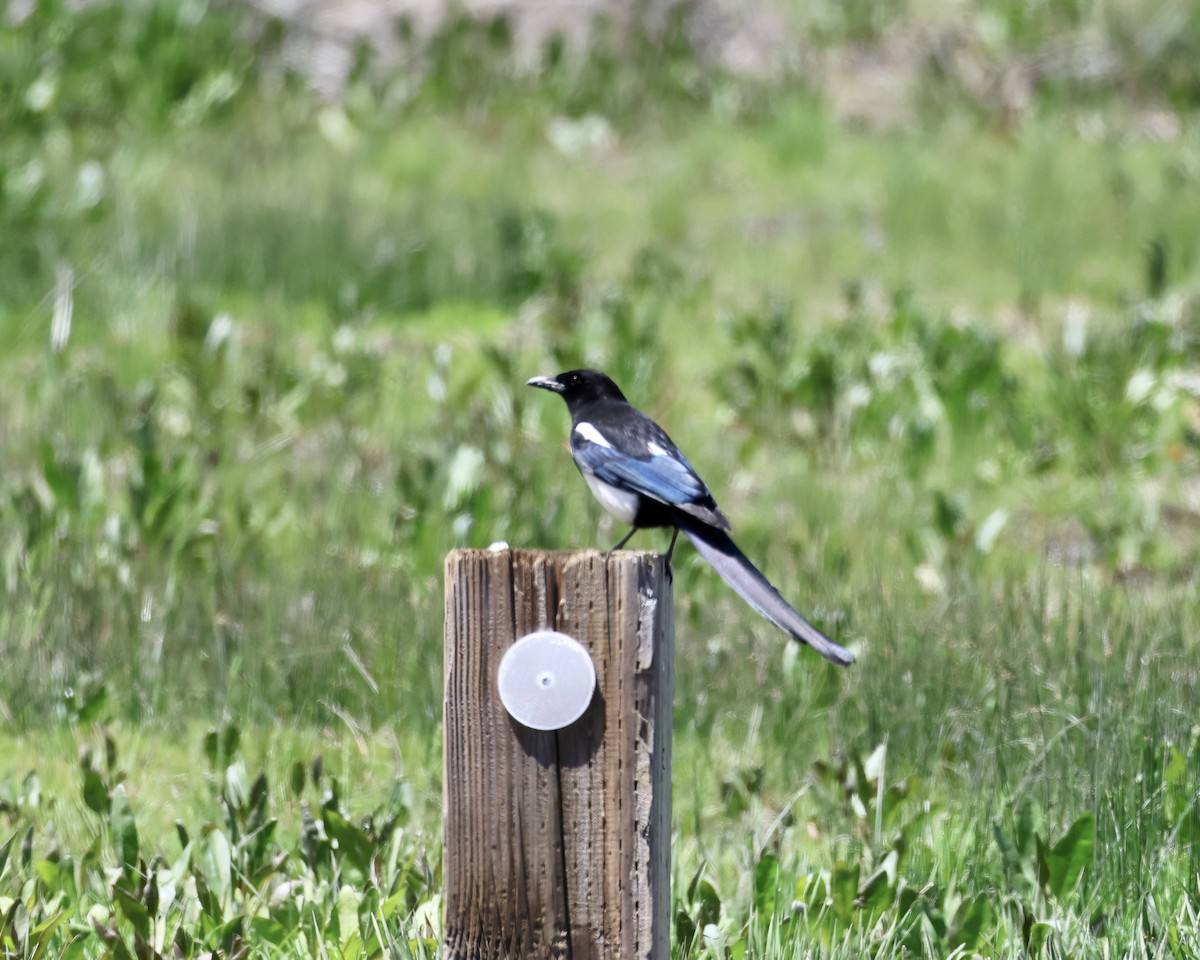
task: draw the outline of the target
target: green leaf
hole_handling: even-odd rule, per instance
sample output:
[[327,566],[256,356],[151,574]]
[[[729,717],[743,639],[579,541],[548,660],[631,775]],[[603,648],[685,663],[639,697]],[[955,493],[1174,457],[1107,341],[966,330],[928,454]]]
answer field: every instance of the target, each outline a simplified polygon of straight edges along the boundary
[[386,920],[391,918],[401,911],[406,909],[407,901],[407,891],[402,890],[387,898],[381,905],[379,912],[381,917]]
[[67,911],[59,911],[36,926],[29,934],[28,941],[33,945],[33,949],[29,956],[29,960],[41,960],[42,957],[47,956],[55,939],[55,933],[58,928],[68,916]]
[[1038,921],[1032,924],[1028,934],[1028,951],[1031,956],[1038,956],[1049,939],[1054,929],[1050,923]]
[[30,771],[22,781],[21,790],[21,795],[23,803],[27,808],[35,809],[40,805],[41,789],[40,779],[35,771]]
[[249,802],[250,786],[247,770],[243,761],[239,760],[227,766],[225,773],[225,783],[224,796],[231,809],[240,813],[245,811]]
[[449,461],[448,473],[443,490],[443,505],[446,510],[454,510],[461,506],[478,487],[485,462],[484,453],[469,444],[460,444]]
[[82,797],[86,806],[94,812],[102,816],[106,816],[110,813],[111,801],[105,783],[98,772],[89,767],[84,770],[83,777]]
[[914,775],[894,784],[887,788],[884,794],[882,806],[882,817],[884,826],[889,827],[895,823],[906,808],[912,805],[906,803],[910,797],[914,796],[921,783],[920,777]]
[[289,897],[273,906],[269,915],[286,931],[290,934],[299,928],[301,921],[301,912],[295,898]]
[[94,916],[91,918],[93,927],[100,939],[108,949],[108,955],[115,960],[132,960],[132,955],[118,931],[108,926]]
[[77,937],[63,947],[61,951],[57,956],[56,960],[84,960],[86,948],[88,941],[86,937]]
[[723,804],[726,818],[735,819],[746,811],[748,804],[748,799],[742,784],[735,778],[726,778],[721,781],[720,796]]
[[950,497],[944,492],[940,490],[934,490],[934,522],[936,530],[945,540],[952,540],[956,537],[964,516],[963,508],[959,499]]
[[975,540],[976,549],[981,553],[990,553],[1009,518],[1009,511],[1002,507],[993,511],[983,522],[976,531]]
[[149,882],[144,889],[142,903],[151,916],[157,916],[160,905],[160,893],[158,883],[158,876],[157,872],[152,872],[150,876]]
[[116,770],[118,756],[117,747],[114,738],[106,728],[103,733],[105,748],[105,767],[110,777],[114,775]]
[[281,946],[288,937],[288,931],[276,920],[266,917],[254,917],[249,921],[251,941],[265,942],[277,947]]
[[399,826],[407,824],[411,818],[411,814],[413,803],[413,788],[411,782],[397,775],[393,780],[391,789],[384,807],[385,812],[389,814]]
[[215,727],[209,729],[204,738],[203,749],[211,767],[216,770],[229,763],[240,748],[240,728],[231,721],[226,723],[219,729]]
[[680,906],[677,910],[675,918],[675,925],[676,941],[682,945],[689,945],[696,934],[697,928],[687,910]]
[[1062,898],[1074,890],[1086,869],[1093,863],[1096,831],[1095,814],[1090,812],[1081,816],[1071,827],[1063,838],[1049,852],[1042,848],[1047,889],[1057,897]]
[[[232,886],[231,861],[231,850],[229,842],[225,835],[220,829],[214,828],[203,838],[199,851],[199,871],[218,906],[224,912],[230,901]],[[215,918],[219,920],[224,916]]]
[[222,747],[224,759],[228,760],[235,756],[240,750],[240,726],[231,721],[225,724],[222,733]]
[[1019,810],[1016,837],[1016,852],[1024,859],[1026,863],[1033,864],[1036,852],[1036,838],[1043,834],[1043,819],[1040,806],[1028,796],[1023,802]]
[[854,774],[854,793],[862,807],[858,812],[860,817],[865,809],[875,798],[875,791],[871,781],[867,774],[865,765],[857,751],[851,754],[851,763]]
[[110,825],[114,852],[127,873],[136,869],[139,849],[138,836],[135,818],[123,784],[118,784],[111,793]]
[[693,916],[697,929],[702,931],[706,925],[718,923],[720,919],[721,905],[720,897],[715,887],[706,877],[698,876],[694,882],[689,898],[693,906]]
[[203,751],[209,763],[210,767],[216,768],[220,758],[219,754],[220,744],[218,731],[214,728],[210,728],[205,735],[203,742]]
[[366,833],[356,826],[350,823],[335,810],[324,810],[322,815],[326,834],[334,843],[337,857],[346,859],[365,876],[369,875],[370,865],[374,847]]
[[1187,768],[1186,760],[1182,752],[1172,744],[1169,748],[1168,759],[1163,769],[1164,797],[1164,813],[1170,822],[1175,823],[1187,811],[1193,808],[1193,795],[1186,782]]
[[118,884],[113,887],[113,896],[120,911],[143,939],[149,938],[151,915],[148,909],[132,894]]
[[1178,747],[1171,745],[1168,751],[1168,761],[1163,768],[1163,779],[1166,784],[1174,786],[1183,783],[1186,773],[1186,759]]
[[858,864],[849,865],[843,862],[839,861],[833,869],[831,881],[831,890],[834,914],[844,920],[849,920],[851,916],[857,896],[860,869]]
[[108,689],[102,682],[91,692],[77,710],[75,719],[81,726],[88,726],[100,719],[108,704]]
[[981,894],[973,900],[964,903],[959,907],[949,934],[949,946],[953,948],[961,946],[968,951],[975,951],[982,945],[985,932],[990,929],[993,923],[994,912],[991,903],[985,895]]
[[869,877],[857,896],[856,901],[860,909],[864,910],[873,915],[877,915],[890,908],[895,898],[895,889],[891,882],[887,870],[881,867]]
[[909,950],[918,954],[923,954],[926,937],[930,938],[937,944],[946,936],[946,924],[943,913],[945,892],[937,889],[919,892],[907,887],[898,898],[902,916],[908,920],[907,929],[902,937],[902,941]]
[[62,464],[56,457],[51,443],[44,442],[42,446],[42,474],[55,501],[55,505],[67,511],[73,510],[79,505],[79,484],[81,471],[77,463]]
[[1019,893],[1031,893],[1038,881],[1039,864],[1038,847],[1039,837],[1042,830],[1042,818],[1040,808],[1031,799],[1025,798],[1018,811],[1015,836],[1012,840],[1004,834],[997,823],[994,827],[994,834],[1001,853],[1001,860],[1010,885]]
[[15,833],[0,847],[0,876],[3,876],[5,868],[7,863],[10,850],[17,836]]
[[54,891],[58,889],[60,885],[60,869],[58,863],[50,860],[39,860],[34,865],[34,870],[45,885],[49,890]]
[[290,773],[290,786],[292,794],[298,797],[303,791],[306,779],[306,771],[305,764],[300,760],[296,760],[292,765]]
[[827,898],[827,891],[825,882],[820,874],[815,874],[798,877],[793,887],[793,896],[795,900],[805,905],[810,913],[814,914],[822,910],[825,906]]
[[265,771],[261,771],[253,782],[250,790],[249,803],[253,824],[257,826],[265,822],[269,798],[269,783]]
[[345,947],[351,937],[359,935],[358,916],[358,909],[363,897],[353,886],[346,884],[341,887],[337,897],[335,911],[337,918],[338,934],[341,945]]
[[1006,836],[998,823],[993,823],[993,830],[994,836],[1001,855],[1001,861],[1007,875],[1011,881],[1014,876],[1020,874],[1022,867],[1022,863],[1015,843]]
[[759,859],[754,870],[754,905],[760,916],[769,918],[776,913],[778,896],[781,882],[779,860],[774,854],[766,853]]
[[248,863],[247,868],[256,883],[272,870],[272,863],[270,858],[271,844],[277,825],[277,819],[270,818],[241,840],[239,846],[247,852]]

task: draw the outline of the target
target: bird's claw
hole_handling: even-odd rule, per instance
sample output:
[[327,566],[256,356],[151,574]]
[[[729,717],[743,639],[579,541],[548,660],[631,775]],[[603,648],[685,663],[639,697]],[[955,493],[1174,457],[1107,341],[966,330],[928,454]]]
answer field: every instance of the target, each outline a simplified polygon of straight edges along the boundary
[[668,581],[673,584],[673,569],[672,562],[673,552],[679,532],[679,528],[675,527],[673,533],[672,538],[667,552],[664,558],[664,566]]

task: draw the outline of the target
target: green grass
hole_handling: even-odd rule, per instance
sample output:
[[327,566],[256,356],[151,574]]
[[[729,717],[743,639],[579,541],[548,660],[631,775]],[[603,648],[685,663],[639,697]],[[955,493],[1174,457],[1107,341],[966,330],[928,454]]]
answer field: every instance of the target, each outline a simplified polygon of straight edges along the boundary
[[[521,385],[531,375],[586,363],[609,369],[634,402],[663,422],[712,486],[746,549],[797,604],[861,656],[843,673],[784,643],[685,549],[676,566],[674,953],[678,957],[1193,956],[1200,950],[1197,537],[1200,154],[1193,113],[1169,143],[1123,137],[1129,90],[1045,97],[1012,138],[970,106],[950,101],[909,130],[872,134],[838,124],[819,95],[700,73],[676,47],[513,79],[476,90],[454,69],[454,46],[496,42],[464,29],[410,102],[360,80],[342,107],[322,105],[274,68],[269,30],[251,47],[221,16],[43,7],[44,18],[3,33],[6,136],[0,144],[0,449],[0,817],[0,951],[27,957],[228,953],[434,956],[439,903],[442,559],[457,544],[586,548],[618,539],[568,462],[562,406]],[[867,36],[904,7],[889,5],[813,26],[824,43]],[[1012,21],[1014,53],[1075,14],[1043,3],[1044,24]],[[71,305],[66,346],[51,348],[52,315]],[[86,53],[106,35],[115,57]]]

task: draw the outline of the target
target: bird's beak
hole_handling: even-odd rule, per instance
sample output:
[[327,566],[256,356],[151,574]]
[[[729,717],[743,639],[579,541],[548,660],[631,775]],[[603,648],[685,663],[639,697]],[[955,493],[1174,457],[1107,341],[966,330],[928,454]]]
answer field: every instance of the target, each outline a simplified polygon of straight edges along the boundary
[[552,377],[544,376],[537,376],[530,379],[526,382],[527,386],[535,387],[545,389],[553,392],[560,393],[564,392],[564,387],[559,381]]

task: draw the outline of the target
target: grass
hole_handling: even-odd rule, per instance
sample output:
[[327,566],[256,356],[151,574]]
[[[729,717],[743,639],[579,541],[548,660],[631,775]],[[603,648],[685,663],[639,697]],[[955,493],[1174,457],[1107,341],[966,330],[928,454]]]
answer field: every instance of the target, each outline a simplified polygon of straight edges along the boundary
[[[609,369],[633,400],[663,422],[712,486],[745,547],[797,603],[861,655],[858,667],[840,673],[783,644],[686,551],[677,563],[674,956],[1192,956],[1199,950],[1200,754],[1196,724],[1198,343],[1195,116],[1167,143],[1125,137],[1129,96],[1046,96],[1014,136],[999,135],[972,104],[946,103],[911,129],[876,134],[839,124],[818,94],[630,61],[610,88],[599,66],[502,81],[478,92],[446,65],[407,101],[360,80],[342,105],[323,105],[273,67],[270,33],[238,33],[225,13],[194,22],[138,7],[47,7],[3,36],[7,111],[0,197],[0,374],[8,383],[0,425],[6,468],[0,480],[0,816],[0,946],[14,957],[233,953],[434,956],[440,903],[441,558],[460,543],[587,547],[617,539],[566,461],[562,409],[520,386],[529,375],[587,363]],[[72,45],[106,36],[121,56],[90,60]]]

